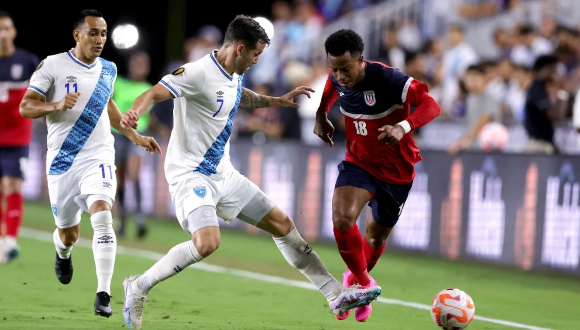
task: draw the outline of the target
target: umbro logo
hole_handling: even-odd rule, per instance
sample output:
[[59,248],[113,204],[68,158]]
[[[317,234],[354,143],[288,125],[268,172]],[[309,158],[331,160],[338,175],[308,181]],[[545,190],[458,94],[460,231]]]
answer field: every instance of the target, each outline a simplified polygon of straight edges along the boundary
[[103,187],[106,188],[111,188],[112,186],[113,185],[109,182],[103,182]]
[[113,238],[112,236],[105,235],[98,238],[98,244],[101,244],[114,243]]
[[66,77],[67,81],[70,82],[76,82],[77,78],[78,77],[73,76],[70,76]]
[[173,268],[176,273],[178,273],[183,270],[179,265],[175,265],[177,266]]
[[218,96],[223,96],[224,94],[224,92],[223,91],[219,91],[217,92],[216,92]]
[[304,253],[309,254],[314,250],[308,245],[310,244],[308,244],[305,246]]
[[344,96],[344,93],[343,92],[339,92],[339,96]]

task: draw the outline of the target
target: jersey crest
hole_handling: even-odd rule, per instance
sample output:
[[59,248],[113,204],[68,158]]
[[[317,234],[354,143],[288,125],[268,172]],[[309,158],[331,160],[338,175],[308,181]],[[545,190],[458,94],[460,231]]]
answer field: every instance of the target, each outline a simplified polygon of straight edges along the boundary
[[372,91],[363,91],[365,103],[369,106],[374,106],[376,103],[376,98],[374,90],[370,90]]
[[204,198],[206,194],[206,188],[205,186],[202,186],[194,188],[194,193],[198,196],[202,198]]
[[17,80],[21,78],[23,74],[24,69],[22,64],[13,64],[11,67],[11,77],[15,80]]

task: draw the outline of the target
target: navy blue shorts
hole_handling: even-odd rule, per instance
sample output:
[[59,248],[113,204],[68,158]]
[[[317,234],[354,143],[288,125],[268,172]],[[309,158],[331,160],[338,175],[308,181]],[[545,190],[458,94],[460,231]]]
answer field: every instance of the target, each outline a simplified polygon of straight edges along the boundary
[[24,179],[26,166],[29,154],[29,146],[13,146],[11,147],[0,147],[0,177],[8,177],[19,178]]
[[369,202],[368,206],[372,207],[372,214],[375,221],[380,225],[387,228],[392,227],[396,224],[402,211],[405,202],[413,183],[399,185],[386,183],[377,179],[361,167],[347,161],[343,161],[338,165],[339,173],[335,187],[336,188],[343,186],[351,186],[364,189],[372,193],[373,197]]

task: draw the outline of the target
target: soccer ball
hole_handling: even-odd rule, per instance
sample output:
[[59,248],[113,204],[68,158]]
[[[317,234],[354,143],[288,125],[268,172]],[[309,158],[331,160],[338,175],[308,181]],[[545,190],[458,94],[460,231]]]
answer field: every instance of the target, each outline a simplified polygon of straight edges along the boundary
[[494,122],[490,122],[483,127],[479,133],[478,138],[479,145],[483,151],[500,150],[504,148],[507,143],[509,139],[509,133],[506,127],[500,123]]
[[442,329],[449,330],[460,330],[466,328],[474,318],[475,312],[475,307],[472,298],[465,292],[456,288],[450,288],[440,291],[434,298],[431,305],[431,316],[436,325]]

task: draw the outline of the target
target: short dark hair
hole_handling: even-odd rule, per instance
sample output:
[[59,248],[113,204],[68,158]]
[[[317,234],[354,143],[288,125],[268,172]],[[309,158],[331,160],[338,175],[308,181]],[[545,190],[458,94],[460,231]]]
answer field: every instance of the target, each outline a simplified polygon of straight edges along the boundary
[[341,29],[331,34],[326,40],[325,43],[325,48],[327,55],[329,54],[333,56],[341,56],[348,51],[352,55],[359,55],[363,53],[364,47],[364,43],[360,35],[352,30],[348,29]]
[[6,11],[2,10],[0,10],[0,18],[8,18],[12,19],[11,15]]
[[533,26],[529,25],[524,25],[520,27],[519,32],[519,36],[525,36],[530,35],[535,33],[535,29]]
[[254,48],[258,42],[268,45],[270,43],[270,39],[262,26],[257,21],[250,17],[245,15],[237,15],[229,24],[226,30],[224,40],[224,44],[243,42],[247,47]]
[[471,64],[466,70],[466,72],[471,72],[480,74],[484,74],[485,72],[484,66],[480,64]]
[[80,28],[85,22],[85,18],[90,16],[93,17],[103,17],[102,13],[94,9],[88,9],[80,12],[77,17],[74,23],[73,29],[76,30],[80,29]]
[[533,72],[537,72],[541,70],[547,66],[556,64],[560,61],[559,60],[556,56],[552,55],[542,55],[537,58],[533,66]]

